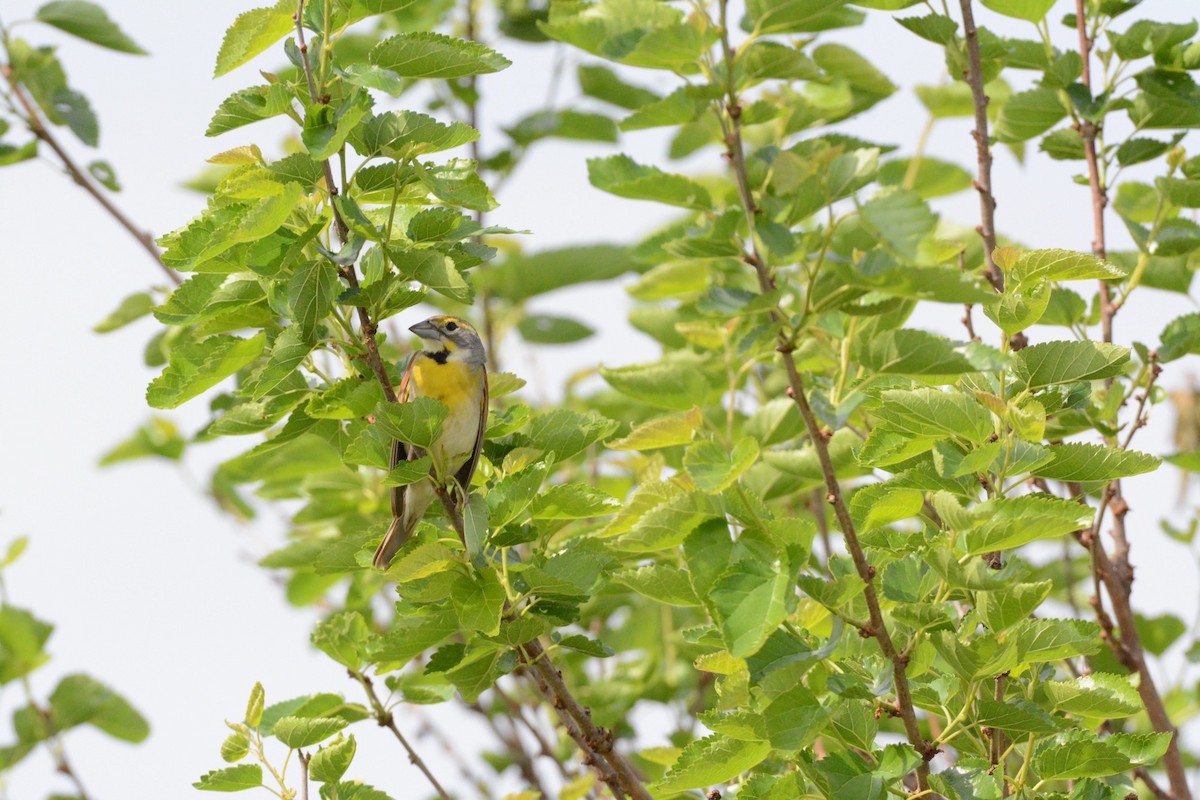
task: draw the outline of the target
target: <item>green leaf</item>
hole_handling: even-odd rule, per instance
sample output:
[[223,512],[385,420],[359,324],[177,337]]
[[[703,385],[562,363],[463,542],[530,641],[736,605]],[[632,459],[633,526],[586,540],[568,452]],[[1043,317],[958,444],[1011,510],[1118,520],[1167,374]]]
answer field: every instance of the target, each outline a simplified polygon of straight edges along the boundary
[[692,476],[697,487],[704,491],[715,493],[722,491],[735,483],[740,476],[758,459],[759,449],[757,441],[751,437],[741,437],[730,452],[715,441],[706,439],[695,443],[684,454],[683,462],[685,467]]
[[915,436],[941,437],[950,434],[978,444],[983,443],[995,433],[995,423],[991,414],[971,396],[958,391],[943,391],[931,388],[912,390],[887,390],[881,396],[882,405],[873,413],[899,430]]
[[337,613],[318,623],[311,636],[312,644],[344,667],[356,671],[363,663],[363,655],[370,634],[365,621],[358,611],[346,611]]
[[356,750],[356,744],[353,734],[344,739],[340,738],[312,754],[308,769],[311,779],[322,782],[336,782],[344,775],[354,757]]
[[514,125],[504,130],[516,144],[526,147],[534,142],[550,137],[565,139],[614,143],[617,141],[617,126],[611,118],[602,114],[576,111],[564,109],[538,111],[522,118]]
[[600,65],[584,64],[580,63],[577,71],[580,88],[583,94],[625,109],[634,110],[660,99],[659,95],[647,89],[626,83],[610,68]]
[[[311,159],[317,162],[330,158],[339,152],[347,138],[360,122],[370,111],[372,101],[365,91],[357,90],[336,107],[322,103],[306,104],[301,140]],[[344,196],[338,199],[346,200]]]
[[863,217],[872,228],[877,231],[900,258],[910,261],[917,260],[919,244],[935,227],[938,219],[915,191],[900,189],[877,195],[862,206]]
[[790,587],[789,576],[751,560],[744,560],[733,564],[721,574],[706,593],[703,599],[719,628],[728,650],[735,657],[744,658],[756,653],[769,636],[780,624],[787,615],[786,600]]
[[593,411],[581,413],[569,409],[561,408],[539,414],[531,421],[526,436],[526,444],[541,450],[545,453],[555,453],[555,461],[562,462],[581,452],[590,445],[607,437],[614,431],[618,424]]
[[300,364],[307,358],[314,348],[312,341],[306,337],[301,326],[294,325],[286,328],[277,336],[272,346],[269,359],[261,369],[256,371],[248,383],[251,397],[255,400],[261,400],[271,393],[285,380],[292,375]]
[[703,418],[699,408],[693,408],[685,413],[668,415],[652,419],[635,427],[628,435],[608,442],[605,446],[611,450],[621,450],[644,451],[680,445],[689,444],[702,424]]
[[355,128],[347,139],[358,153],[368,158],[382,156],[400,161],[408,160],[417,156],[458,147],[478,139],[479,133],[474,128],[459,122],[444,124],[429,116],[413,111],[404,110],[388,112],[370,117]]
[[1072,501],[1041,495],[1029,495],[1020,497],[990,500],[975,507],[971,513],[975,520],[973,528],[966,532],[966,551],[971,554],[1011,549],[1030,542],[1059,536],[1088,527],[1091,523],[1093,513],[1090,507]]
[[384,40],[370,50],[369,59],[371,64],[389,70],[402,77],[450,79],[499,72],[512,64],[508,59],[482,44],[431,32],[417,32],[398,35]]
[[247,756],[249,752],[249,742],[245,735],[238,733],[233,733],[226,737],[221,746],[220,751],[222,759],[228,763],[233,763],[239,761]]
[[808,747],[821,732],[831,717],[830,711],[822,705],[814,693],[802,684],[797,684],[773,699],[763,711],[769,741],[774,749],[791,752]]
[[257,682],[253,688],[247,704],[244,720],[247,725],[252,728],[257,728],[261,723],[265,705],[265,691],[261,682]]
[[1184,208],[1200,208],[1200,180],[1159,177],[1155,182],[1159,191],[1168,201],[1176,206]]
[[647,200],[690,209],[707,210],[713,206],[707,189],[682,175],[665,173],[655,167],[640,165],[627,155],[588,159],[588,174],[590,183],[600,190],[629,199]]
[[257,788],[262,785],[262,767],[256,764],[243,764],[206,773],[196,782],[192,784],[194,788],[207,791],[228,792],[233,792]]
[[691,585],[687,572],[679,568],[661,564],[653,564],[633,569],[623,570],[613,576],[614,580],[647,597],[658,602],[676,606],[699,606],[700,602]]
[[138,292],[123,299],[120,305],[103,320],[93,327],[93,331],[97,333],[107,333],[121,328],[140,318],[149,314],[156,304],[152,296],[146,292]]
[[968,360],[954,349],[949,339],[924,331],[911,329],[898,329],[855,339],[852,352],[856,360],[868,370],[881,373],[935,378],[952,376],[976,370]]
[[534,519],[582,519],[610,515],[621,507],[621,503],[611,496],[599,490],[583,484],[569,483],[549,487],[538,494],[531,504],[530,516]]
[[680,360],[611,368],[601,367],[599,371],[602,378],[618,392],[655,408],[682,411],[705,404],[710,392],[709,382],[694,364]]
[[60,680],[50,697],[50,710],[55,727],[60,731],[85,723],[90,724],[115,738],[135,743],[145,740],[150,731],[148,723],[125,699],[107,687],[86,675],[76,674],[66,676]]
[[1118,163],[1122,166],[1128,166],[1149,161],[1166,153],[1171,147],[1170,143],[1148,138],[1133,138],[1127,140],[1120,145],[1116,152]]
[[418,447],[429,449],[441,433],[442,425],[449,412],[448,408],[440,402],[430,397],[415,397],[407,402],[401,403],[381,402],[375,409],[376,424],[386,433],[393,438]]
[[985,625],[993,632],[999,633],[1026,619],[1047,597],[1052,587],[1051,581],[1029,584],[1014,584],[1002,590],[975,593],[976,609]]
[[1149,454],[1092,444],[1078,443],[1067,443],[1049,446],[1053,460],[1035,469],[1032,474],[1057,480],[1080,482],[1093,481],[1106,481],[1154,471],[1161,463],[1160,459]]
[[1023,250],[1018,256],[1015,264],[1005,273],[1011,280],[1019,284],[1033,284],[1039,281],[1101,280],[1118,280],[1125,277],[1125,272],[1092,255],[1059,249]]
[[138,428],[132,436],[116,445],[102,456],[98,462],[98,466],[107,466],[124,461],[155,456],[177,461],[182,457],[187,441],[172,422],[159,417],[153,417]]
[[1123,371],[1130,358],[1130,352],[1128,348],[1107,344],[1082,341],[1054,341],[1027,347],[1016,354],[1013,364],[1013,371],[1029,388],[1034,389],[1056,384],[1098,379],[1115,376]]
[[1190,313],[1173,318],[1164,329],[1160,337],[1161,344],[1158,350],[1160,360],[1164,362],[1172,361],[1188,354],[1195,354],[1200,353],[1200,313]]
[[226,31],[217,58],[213,77],[219,77],[246,63],[266,50],[295,28],[293,17],[295,6],[288,0],[282,0],[272,7],[255,9],[241,13]]
[[1037,88],[1015,94],[1001,107],[994,131],[996,138],[1002,143],[1015,143],[1025,141],[1048,130],[1066,116],[1067,111],[1057,91],[1043,88]]
[[1187,627],[1182,620],[1171,614],[1164,614],[1154,617],[1148,617],[1138,614],[1135,616],[1137,630],[1144,648],[1156,656],[1160,656],[1187,631]]
[[456,574],[450,586],[450,601],[459,619],[462,629],[466,631],[477,631],[487,636],[496,636],[499,632],[501,618],[506,600],[505,589],[495,571],[487,571],[472,575]]
[[517,327],[523,339],[527,342],[535,344],[567,344],[577,342],[590,337],[594,332],[592,328],[571,318],[539,314],[526,314],[519,321]]
[[806,33],[860,25],[866,17],[862,12],[847,7],[847,0],[747,0],[746,15],[742,22],[743,29],[760,33]]
[[1054,4],[1055,0],[981,0],[982,4],[987,8],[999,14],[1036,23],[1043,19]]
[[762,741],[746,741],[735,739],[719,734],[715,734],[688,744],[664,777],[653,787],[656,794],[661,793],[665,794],[722,784],[752,768],[766,758],[771,749],[770,743]]
[[283,84],[273,84],[266,86],[259,86],[237,91],[222,102],[214,114],[206,130],[205,136],[215,136],[246,125],[286,113],[291,104],[292,98],[290,91]]
[[324,260],[309,262],[299,267],[288,282],[287,289],[288,304],[292,318],[300,332],[300,338],[313,342],[317,336],[319,325],[331,312],[334,307],[336,296],[341,292],[335,266]]
[[1104,741],[1118,750],[1135,765],[1155,765],[1166,752],[1174,735],[1170,732],[1134,734],[1118,733],[1110,736]]
[[188,341],[171,351],[170,365],[149,385],[146,395],[147,403],[154,408],[165,409],[174,408],[219,383],[260,356],[265,346],[265,333],[260,333],[248,340],[230,336],[213,336],[201,341]]
[[636,66],[685,72],[696,72],[696,62],[716,35],[710,29],[688,24],[680,10],[652,0],[603,0],[593,3],[572,2],[568,0],[550,2],[549,19],[539,23],[539,29],[548,36],[609,60]]
[[1035,755],[1034,764],[1039,776],[1047,780],[1075,779],[1113,775],[1126,771],[1129,767],[1129,759],[1105,740],[1097,740],[1083,730],[1072,730],[1044,743]]
[[1027,700],[1015,698],[998,701],[987,698],[983,698],[977,701],[978,715],[977,720],[978,724],[1000,729],[1012,734],[1023,734],[1043,735],[1057,732],[1061,726],[1052,716],[1039,706]]
[[1094,673],[1067,681],[1050,681],[1042,684],[1047,696],[1057,710],[1092,719],[1116,719],[1130,716],[1142,710],[1141,700],[1129,677],[1102,673]]
[[36,19],[77,37],[103,47],[125,53],[143,55],[148,54],[121,30],[107,15],[103,8],[93,3],[82,0],[55,0],[40,7],[36,14]]
[[289,748],[296,749],[311,746],[329,738],[346,727],[350,723],[342,717],[310,717],[284,716],[275,723],[272,734]]
[[1102,646],[1099,626],[1092,621],[1067,619],[1026,619],[1015,626],[1012,635],[1017,639],[1020,663],[1046,662],[1096,653]]
[[901,186],[907,182],[909,173],[913,171],[911,187],[921,198],[928,199],[950,195],[971,188],[974,177],[967,170],[956,164],[930,157],[923,157],[914,163],[913,159],[895,159],[881,165],[877,177],[879,183],[884,186]]

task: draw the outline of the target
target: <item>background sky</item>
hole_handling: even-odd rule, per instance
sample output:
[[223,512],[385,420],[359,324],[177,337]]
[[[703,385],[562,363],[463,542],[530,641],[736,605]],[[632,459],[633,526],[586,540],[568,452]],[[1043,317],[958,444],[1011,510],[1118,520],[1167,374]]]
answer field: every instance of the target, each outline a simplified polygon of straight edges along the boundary
[[[280,588],[253,562],[280,543],[286,525],[268,512],[253,527],[234,524],[196,490],[212,465],[237,449],[208,445],[181,470],[161,462],[136,462],[100,471],[96,460],[145,420],[144,387],[158,373],[143,366],[141,350],[157,324],[149,319],[102,338],[90,331],[123,297],[163,278],[151,260],[95,203],[42,160],[0,170],[1,318],[10,340],[0,374],[0,544],[22,533],[32,536],[30,550],[6,577],[12,602],[57,625],[50,647],[55,659],[32,677],[36,692],[44,698],[63,674],[83,670],[124,693],[150,720],[153,734],[145,744],[133,748],[83,728],[66,739],[70,759],[96,799],[196,797],[190,782],[218,766],[224,718],[240,718],[250,686],[262,679],[269,703],[317,691],[339,691],[360,700],[341,670],[306,644],[314,616],[287,607]],[[202,135],[214,108],[230,93],[255,81],[254,68],[280,64],[274,52],[218,80],[209,79],[223,30],[252,2],[217,0],[201,3],[106,0],[110,15],[153,55],[140,59],[99,49],[42,26],[20,26],[15,32],[36,44],[58,43],[72,84],[89,97],[102,122],[99,155],[63,135],[83,163],[100,156],[113,163],[124,189],[114,200],[140,225],[158,235],[180,226],[200,210],[204,199],[179,187],[216,152],[253,141],[277,156],[282,129],[263,123],[209,140]],[[662,134],[644,132],[624,137],[620,147],[552,142],[541,144],[497,196],[502,204],[490,220],[534,233],[524,244],[534,250],[569,243],[634,240],[670,217],[666,208],[605,195],[587,185],[584,157],[620,150],[669,169],[721,169],[720,156],[708,149],[682,167],[667,164]],[[1086,188],[1071,184],[1082,162],[1052,162],[1032,152],[1024,168],[999,150],[994,179],[999,230],[1031,247],[1090,248],[1090,199]],[[620,289],[583,287],[538,298],[534,310],[580,317],[599,331],[590,341],[563,348],[512,348],[503,353],[506,367],[530,379],[532,397],[555,397],[565,377],[577,369],[654,359],[657,347],[622,322],[627,301]],[[1138,607],[1150,613],[1171,610],[1191,625],[1197,617],[1196,559],[1157,528],[1161,514],[1185,519],[1192,509],[1176,507],[1177,472],[1168,469],[1127,482]],[[940,81],[944,67],[939,49],[898,28],[887,14],[872,12],[867,25],[827,36],[860,49],[903,89],[845,130],[911,151],[927,117],[911,86]],[[484,147],[498,125],[511,123],[544,97],[555,49],[500,44],[514,66],[482,81]],[[423,784],[390,738],[364,724],[358,732],[359,754],[351,773],[400,797],[424,796]],[[1189,299],[1141,288],[1117,319],[1117,339],[1155,343],[1165,321],[1194,307]],[[8,791],[12,798],[36,797],[69,788],[41,752],[16,771]],[[974,147],[967,120],[951,120],[935,128],[928,152],[974,170]],[[461,747],[489,742],[483,729],[442,706],[426,709]],[[962,339],[959,306],[925,309],[910,323]],[[1161,406],[1137,446],[1155,453],[1170,452],[1171,411]],[[975,225],[978,198],[969,192],[934,203],[950,219]],[[1138,16],[1167,20],[1190,20],[1189,2],[1146,0]],[[1032,36],[1031,27],[980,9],[977,21],[1002,34]],[[434,742],[422,741],[420,750],[449,784],[459,779]],[[6,0],[0,10],[6,25],[33,15],[37,2]],[[194,431],[204,417],[200,403],[172,415],[185,431]],[[1170,364],[1163,385],[1184,385],[1192,365],[1186,361]],[[400,709],[398,722],[411,735],[421,726],[420,710]],[[1110,248],[1128,245],[1118,220],[1109,215]],[[0,713],[8,713],[20,700],[17,687],[5,687]],[[558,95],[566,103],[578,95],[570,68]],[[1059,46],[1074,46],[1074,32],[1053,24]],[[1034,330],[1034,341],[1057,337],[1053,329]],[[1056,21],[1070,4],[1060,2],[1049,18]],[[996,338],[975,315],[986,341]]]

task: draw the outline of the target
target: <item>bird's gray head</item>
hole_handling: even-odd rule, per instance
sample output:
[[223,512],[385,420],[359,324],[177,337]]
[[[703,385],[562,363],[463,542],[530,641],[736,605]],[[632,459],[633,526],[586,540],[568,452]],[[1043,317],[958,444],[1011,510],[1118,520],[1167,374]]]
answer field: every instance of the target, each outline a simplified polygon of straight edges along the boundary
[[428,352],[432,354],[447,353],[445,360],[482,365],[486,363],[486,356],[482,340],[472,325],[462,318],[446,315],[437,315],[429,318],[410,327],[410,331],[420,337],[424,343]]

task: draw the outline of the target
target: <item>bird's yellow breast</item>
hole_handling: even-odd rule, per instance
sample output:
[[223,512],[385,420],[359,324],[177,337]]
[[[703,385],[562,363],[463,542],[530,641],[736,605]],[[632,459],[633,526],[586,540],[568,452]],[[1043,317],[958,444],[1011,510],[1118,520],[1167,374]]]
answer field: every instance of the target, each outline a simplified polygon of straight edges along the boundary
[[450,361],[441,364],[422,353],[415,358],[412,367],[412,375],[416,390],[415,395],[434,398],[453,409],[460,403],[473,400],[473,405],[477,406],[481,384],[481,378],[478,367],[467,363]]

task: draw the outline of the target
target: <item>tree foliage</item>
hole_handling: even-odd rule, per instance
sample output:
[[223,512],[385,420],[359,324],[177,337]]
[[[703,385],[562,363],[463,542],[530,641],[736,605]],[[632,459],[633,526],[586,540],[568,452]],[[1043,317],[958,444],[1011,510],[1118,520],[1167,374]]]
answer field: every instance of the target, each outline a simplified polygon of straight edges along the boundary
[[[272,50],[287,60],[217,107],[207,131],[225,145],[204,211],[159,240],[163,264],[186,277],[166,298],[132,295],[99,328],[109,331],[151,312],[163,326],[146,352],[163,371],[146,390],[150,407],[167,410],[206,396],[213,418],[189,441],[156,420],[109,457],[170,456],[215,437],[247,436],[246,448],[213,474],[212,493],[236,514],[281,501],[294,510],[286,542],[261,562],[284,577],[290,602],[324,609],[311,643],[351,674],[363,702],[326,692],[266,706],[260,684],[199,789],[297,791],[283,767],[295,753],[326,799],[401,797],[349,780],[363,720],[388,727],[442,796],[446,791],[404,738],[405,704],[461,703],[494,721],[546,703],[557,722],[553,780],[514,732],[491,768],[516,767],[527,791],[582,797],[602,781],[616,797],[668,797],[716,788],[750,800],[800,797],[1125,798],[1132,789],[1189,798],[1176,728],[1191,716],[1188,683],[1164,684],[1152,661],[1185,635],[1179,618],[1135,615],[1122,479],[1160,469],[1161,459],[1131,446],[1157,402],[1162,364],[1198,351],[1194,314],[1169,322],[1158,342],[1115,343],[1113,321],[1135,289],[1189,292],[1200,236],[1188,210],[1200,207],[1200,161],[1180,144],[1200,120],[1198,27],[1133,19],[1134,4],[1083,1],[1061,21],[1079,49],[1060,49],[1049,0],[962,0],[962,15],[904,2],[752,0],[735,10],[722,0],[675,6],[655,0],[500,2],[497,31],[481,37],[481,8],[383,0],[286,1],[238,16],[218,50],[218,76]],[[527,313],[527,303],[565,286],[632,275],[630,324],[660,346],[640,364],[598,370],[604,385],[543,407],[520,395],[519,375],[493,370],[487,439],[463,520],[431,513],[385,573],[369,565],[389,521],[388,489],[422,473],[387,464],[392,439],[428,445],[446,413],[437,402],[393,404],[407,345],[390,322],[423,304],[477,317],[496,367],[507,336],[541,346],[585,340],[593,330],[568,316]],[[698,174],[617,154],[586,162],[595,190],[674,209],[676,220],[643,240],[540,250],[536,240],[487,224],[495,186],[548,137],[607,142],[650,127],[670,130],[669,159],[704,164]],[[975,153],[905,153],[840,129],[897,92],[886,57],[827,41],[825,34],[880,13],[945,54],[946,82],[916,89],[933,125],[973,115],[981,148],[974,171],[953,163]],[[1092,254],[996,240],[989,141],[1027,157],[1081,162],[1080,216],[1097,219]],[[578,52],[579,107],[535,109],[486,142],[474,126],[482,76],[508,68],[504,37]],[[95,142],[80,114],[68,114],[54,54],[8,39],[11,74],[48,120]],[[90,4],[54,2],[38,18],[96,44],[136,53],[138,47]],[[981,220],[943,220],[928,201],[974,188],[982,195]],[[967,308],[958,339],[914,327],[916,308]],[[296,146],[276,157],[251,126],[274,116],[292,120]],[[634,727],[635,705],[661,707],[673,723],[659,739]],[[1029,39],[1001,37],[985,27],[997,14],[1028,22]],[[1134,249],[1107,249],[1105,213],[1124,223]],[[1200,460],[1186,451],[1171,460],[1191,470]]]

